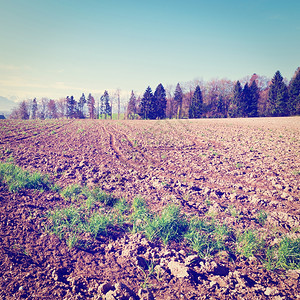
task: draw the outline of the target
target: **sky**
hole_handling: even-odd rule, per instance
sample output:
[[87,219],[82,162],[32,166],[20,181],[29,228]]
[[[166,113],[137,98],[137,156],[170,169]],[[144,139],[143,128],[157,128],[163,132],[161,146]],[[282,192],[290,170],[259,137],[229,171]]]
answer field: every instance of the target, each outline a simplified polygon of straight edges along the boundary
[[300,64],[300,24],[299,20],[300,0],[205,0],[171,0],[126,0],[80,0],[0,0],[0,96],[16,101],[27,99],[46,97],[56,99],[72,95],[79,98],[82,93],[100,95],[105,90],[112,91],[119,89],[125,94],[132,90],[141,95],[149,85],[153,91],[160,82],[165,86],[200,79],[206,81],[223,78],[237,80],[254,73],[272,78],[278,69],[289,81]]

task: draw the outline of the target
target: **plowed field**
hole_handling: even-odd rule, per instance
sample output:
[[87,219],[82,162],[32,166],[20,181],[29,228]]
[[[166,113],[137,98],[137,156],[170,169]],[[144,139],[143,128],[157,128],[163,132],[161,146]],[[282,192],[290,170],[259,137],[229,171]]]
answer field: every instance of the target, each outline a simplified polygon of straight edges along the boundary
[[[152,211],[159,214],[165,206],[171,203],[178,205],[187,216],[197,216],[223,224],[238,232],[255,230],[263,235],[267,246],[276,244],[282,236],[300,238],[300,159],[299,155],[300,117],[286,118],[137,121],[83,120],[37,121],[0,121],[0,160],[5,161],[10,157],[25,170],[49,174],[50,178],[62,188],[74,183],[91,188],[97,187],[119,198],[126,198],[129,203],[137,196],[144,198]],[[165,246],[159,242],[150,242],[141,234],[125,232],[112,236],[104,236],[94,242],[92,249],[69,248],[64,241],[44,230],[48,211],[66,203],[61,195],[51,191],[25,190],[11,194],[3,184],[0,188],[0,299],[7,299],[279,299],[300,299],[300,270],[267,269],[263,257],[255,256],[247,258],[232,251],[226,250],[201,258],[183,241]],[[159,266],[153,274],[140,261],[152,261],[155,266]],[[229,240],[227,249],[234,249],[236,240]],[[264,222],[259,222],[259,216],[264,211],[265,216]]]

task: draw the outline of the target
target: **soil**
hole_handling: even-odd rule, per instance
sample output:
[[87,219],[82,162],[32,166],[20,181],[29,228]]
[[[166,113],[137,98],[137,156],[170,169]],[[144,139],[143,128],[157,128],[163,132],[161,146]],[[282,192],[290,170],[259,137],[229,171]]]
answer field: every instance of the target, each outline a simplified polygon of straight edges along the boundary
[[[195,215],[205,218],[212,217],[238,231],[243,231],[250,228],[265,233],[268,244],[275,243],[274,236],[284,234],[295,237],[300,237],[300,213],[299,190],[300,168],[299,147],[300,117],[284,118],[175,120],[150,121],[71,120],[35,121],[18,121],[6,120],[0,122],[0,148],[1,162],[12,156],[16,164],[29,171],[39,171],[46,174],[61,187],[76,183],[90,187],[99,187],[117,197],[124,197],[130,202],[139,195],[145,199],[152,210],[158,213],[169,203],[180,205],[183,212],[190,216]],[[27,190],[12,194],[4,186],[0,186],[0,299],[7,299],[300,299],[300,270],[278,270],[268,271],[259,257],[249,259],[223,251],[201,260],[184,242],[167,245],[149,242],[141,234],[122,233],[92,241],[93,245],[90,249],[69,248],[64,241],[46,231],[47,212],[58,206],[65,205],[65,201],[58,193]],[[266,222],[263,226],[257,222],[257,215],[262,209],[268,214]],[[148,262],[154,263],[155,271],[150,273]]]

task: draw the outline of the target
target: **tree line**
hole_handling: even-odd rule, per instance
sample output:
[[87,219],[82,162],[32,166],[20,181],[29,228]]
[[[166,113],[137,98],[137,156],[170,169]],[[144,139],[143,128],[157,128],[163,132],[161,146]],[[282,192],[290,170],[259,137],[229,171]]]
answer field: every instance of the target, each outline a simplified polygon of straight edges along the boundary
[[10,116],[11,119],[56,119],[60,118],[79,119],[89,118],[92,119],[98,118],[103,119],[112,118],[112,106],[110,97],[108,92],[106,90],[103,95],[96,101],[94,97],[89,92],[88,98],[85,97],[84,92],[78,101],[72,96],[56,100],[45,98],[40,99],[38,102],[36,98],[32,100],[22,101],[17,108],[13,110]]
[[228,80],[215,80],[205,83],[197,81],[185,84],[184,89],[178,82],[173,92],[166,93],[164,87],[160,84],[157,88],[153,95],[149,86],[142,97],[137,98],[132,91],[127,110],[127,116],[130,120],[134,118],[149,119],[176,118],[200,118],[205,117],[209,118],[244,117],[285,116],[300,115],[300,68],[298,68],[288,85],[278,70],[272,80],[254,74],[249,78],[235,82]]
[[[182,84],[178,83],[175,87],[169,85],[166,90],[160,82],[153,93],[149,85],[143,95],[137,97],[132,90],[126,109],[125,118],[131,119],[197,118],[208,118],[282,116],[300,115],[300,66],[288,84],[278,70],[271,80],[265,77],[254,74],[250,77],[239,80],[235,82],[228,80],[215,80],[205,83],[199,80]],[[44,98],[39,101],[35,99],[21,102],[18,108],[13,111],[10,118],[29,119],[77,118],[104,119],[112,117],[112,100],[106,90],[99,99],[95,99],[90,93],[86,99],[84,93],[77,102],[73,96],[54,101]],[[118,93],[118,113],[120,110],[120,98]]]

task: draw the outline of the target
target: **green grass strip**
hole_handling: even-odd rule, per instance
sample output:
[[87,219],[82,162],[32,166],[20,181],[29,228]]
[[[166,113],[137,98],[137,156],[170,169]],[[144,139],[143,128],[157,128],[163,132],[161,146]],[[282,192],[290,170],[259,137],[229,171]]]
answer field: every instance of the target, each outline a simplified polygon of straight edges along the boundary
[[25,171],[21,168],[12,163],[8,162],[0,162],[0,180],[1,184],[5,184],[11,192],[18,192],[21,190],[27,189],[48,190],[51,188],[51,184],[47,175],[44,175],[38,172],[31,173],[27,171]]

